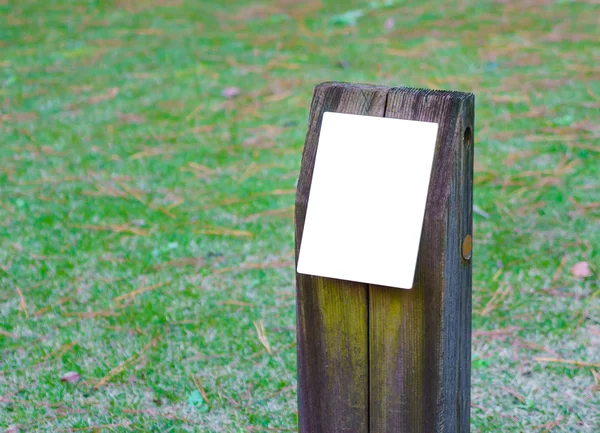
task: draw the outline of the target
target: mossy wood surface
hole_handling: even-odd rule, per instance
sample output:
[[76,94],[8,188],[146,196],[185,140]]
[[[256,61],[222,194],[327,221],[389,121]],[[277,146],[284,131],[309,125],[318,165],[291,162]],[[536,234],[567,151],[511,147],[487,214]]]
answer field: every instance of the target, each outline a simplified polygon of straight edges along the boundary
[[331,432],[409,433],[416,432],[469,432],[471,315],[471,262],[461,256],[462,240],[472,232],[473,139],[474,96],[466,93],[334,83],[325,83],[315,89],[296,199],[296,258],[299,251],[323,111],[329,111],[435,122],[440,124],[414,285],[412,291],[297,274],[298,383],[300,432],[304,433]]
[[[368,314],[368,288],[365,284],[297,274],[297,323],[300,432],[368,432],[369,407]],[[303,155],[296,199],[296,261],[299,252],[323,113],[327,111],[378,116],[384,116],[387,88],[326,83],[317,87],[312,103],[309,128]]]

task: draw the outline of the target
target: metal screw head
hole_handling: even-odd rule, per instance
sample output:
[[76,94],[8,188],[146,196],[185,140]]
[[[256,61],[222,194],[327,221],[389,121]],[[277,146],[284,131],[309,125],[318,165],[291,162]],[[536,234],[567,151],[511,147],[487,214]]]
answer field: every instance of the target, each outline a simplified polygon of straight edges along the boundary
[[465,236],[465,237],[462,244],[462,256],[464,260],[470,260],[472,255],[472,236],[469,234]]

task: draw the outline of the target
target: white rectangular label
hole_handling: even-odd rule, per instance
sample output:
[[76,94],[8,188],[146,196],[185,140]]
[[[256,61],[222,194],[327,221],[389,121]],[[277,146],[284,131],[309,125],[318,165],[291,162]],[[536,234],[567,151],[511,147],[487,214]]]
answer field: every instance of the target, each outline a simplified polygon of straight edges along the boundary
[[435,123],[328,112],[323,116],[297,269],[298,273],[407,289],[412,288],[439,124]]

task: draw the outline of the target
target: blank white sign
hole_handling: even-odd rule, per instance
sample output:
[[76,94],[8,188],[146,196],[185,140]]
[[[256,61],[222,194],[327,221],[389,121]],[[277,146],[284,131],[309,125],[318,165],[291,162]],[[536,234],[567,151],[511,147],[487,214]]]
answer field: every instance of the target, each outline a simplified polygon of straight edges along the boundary
[[438,128],[438,124],[434,123],[328,112],[323,116],[297,269],[298,273],[407,289],[412,289]]

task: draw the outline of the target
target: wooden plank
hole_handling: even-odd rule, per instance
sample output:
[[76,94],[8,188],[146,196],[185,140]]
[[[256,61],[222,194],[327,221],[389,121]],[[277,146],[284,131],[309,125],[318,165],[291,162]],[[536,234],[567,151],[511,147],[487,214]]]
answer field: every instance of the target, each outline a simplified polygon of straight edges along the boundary
[[389,90],[385,116],[394,118],[435,122],[439,124],[438,136],[421,240],[414,286],[411,291],[369,285],[370,396],[370,433],[463,433],[469,431],[470,391],[471,288],[471,261],[463,259],[461,250],[464,237],[472,232],[472,201],[473,145],[465,146],[462,140],[466,129],[473,131],[474,111],[474,98],[472,94],[402,88]]
[[[297,288],[297,324],[299,423],[301,433],[330,433],[347,432],[368,433],[369,402],[368,393],[369,370],[368,347],[368,304],[366,284],[296,274]],[[296,263],[301,242],[321,123],[323,113],[327,111],[376,116],[383,116],[388,88],[382,87],[336,83],[323,83],[315,89],[297,189],[295,213],[296,247]]]

